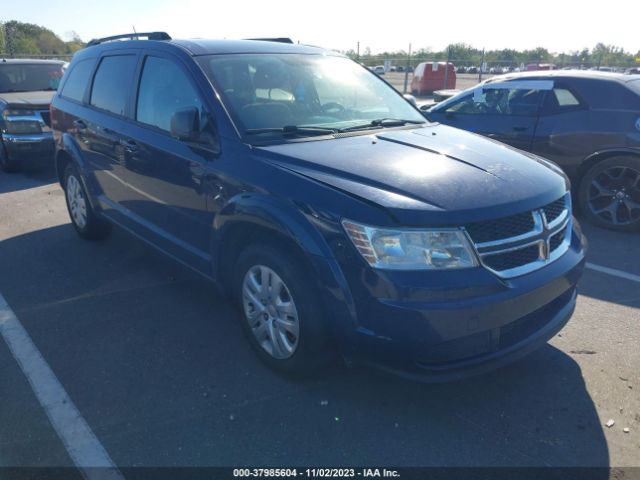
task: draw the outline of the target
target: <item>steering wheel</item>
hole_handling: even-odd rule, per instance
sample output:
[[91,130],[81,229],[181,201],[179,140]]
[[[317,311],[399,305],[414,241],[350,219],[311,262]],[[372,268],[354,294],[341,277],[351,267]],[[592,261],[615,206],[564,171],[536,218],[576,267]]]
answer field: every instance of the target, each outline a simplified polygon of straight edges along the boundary
[[329,115],[343,116],[346,109],[344,106],[336,102],[329,102],[322,105],[321,108],[322,112]]

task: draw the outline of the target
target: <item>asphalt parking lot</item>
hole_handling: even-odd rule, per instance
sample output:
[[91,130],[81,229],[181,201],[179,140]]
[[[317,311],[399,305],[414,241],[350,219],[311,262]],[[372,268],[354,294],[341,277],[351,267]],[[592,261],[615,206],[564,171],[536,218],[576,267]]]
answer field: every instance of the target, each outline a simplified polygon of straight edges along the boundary
[[[232,306],[206,281],[116,229],[108,240],[96,244],[79,239],[69,222],[61,190],[51,170],[0,176],[0,292],[101,446],[117,466],[378,465],[409,466],[640,466],[640,235],[613,233],[583,225],[591,246],[576,311],[568,326],[548,345],[516,363],[487,375],[449,384],[416,384],[363,369],[348,369],[338,364],[311,380],[294,381],[278,376],[263,366],[245,341]],[[72,466],[69,448],[58,436],[18,362],[5,342],[0,340],[0,466]],[[616,422],[611,428],[604,426],[610,418]]]

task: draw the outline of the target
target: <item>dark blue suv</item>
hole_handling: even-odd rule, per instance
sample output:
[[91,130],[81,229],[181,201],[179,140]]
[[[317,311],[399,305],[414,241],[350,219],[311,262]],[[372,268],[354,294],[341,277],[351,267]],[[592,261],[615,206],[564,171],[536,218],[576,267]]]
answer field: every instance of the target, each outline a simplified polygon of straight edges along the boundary
[[56,147],[56,165],[74,227],[84,238],[102,238],[113,223],[224,287],[240,308],[242,325],[258,355],[274,369],[303,374],[325,363],[337,350],[346,361],[373,365],[418,379],[445,380],[491,369],[517,358],[545,343],[565,325],[572,313],[584,261],[584,239],[572,214],[568,179],[550,162],[476,135],[426,121],[419,110],[374,73],[335,52],[278,41],[231,41],[173,40],[165,33],[155,32],[128,39],[119,36],[93,41],[75,56],[50,109]]

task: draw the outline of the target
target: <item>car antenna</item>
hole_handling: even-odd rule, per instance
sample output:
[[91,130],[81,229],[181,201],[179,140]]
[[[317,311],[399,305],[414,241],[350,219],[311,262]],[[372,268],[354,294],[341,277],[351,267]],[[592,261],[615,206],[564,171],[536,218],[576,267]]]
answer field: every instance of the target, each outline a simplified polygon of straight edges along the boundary
[[135,38],[138,39],[137,33],[134,25],[132,25],[132,27],[134,34]]

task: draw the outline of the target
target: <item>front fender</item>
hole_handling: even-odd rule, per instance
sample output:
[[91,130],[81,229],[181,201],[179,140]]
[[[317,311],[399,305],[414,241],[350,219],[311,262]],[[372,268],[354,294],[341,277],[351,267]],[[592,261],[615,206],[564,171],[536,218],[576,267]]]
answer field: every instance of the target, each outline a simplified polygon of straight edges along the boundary
[[216,242],[220,241],[228,229],[240,223],[250,223],[271,230],[292,240],[299,246],[304,253],[325,258],[332,258],[331,250],[320,233],[300,211],[292,205],[265,194],[244,192],[233,197],[216,216],[214,224],[214,239],[213,252],[218,250]]
[[[327,309],[330,329],[343,350],[351,343],[346,341],[354,332],[357,325],[357,315],[352,295],[346,279],[325,238],[321,232],[325,223],[313,214],[306,215],[294,205],[266,194],[244,192],[233,197],[217,215],[214,222],[212,240],[212,250],[217,265],[221,265],[222,246],[228,233],[239,224],[248,224],[267,229],[294,242],[305,256],[313,270],[308,274],[316,279],[322,295],[323,303]],[[219,274],[214,266],[214,275],[219,281]]]

